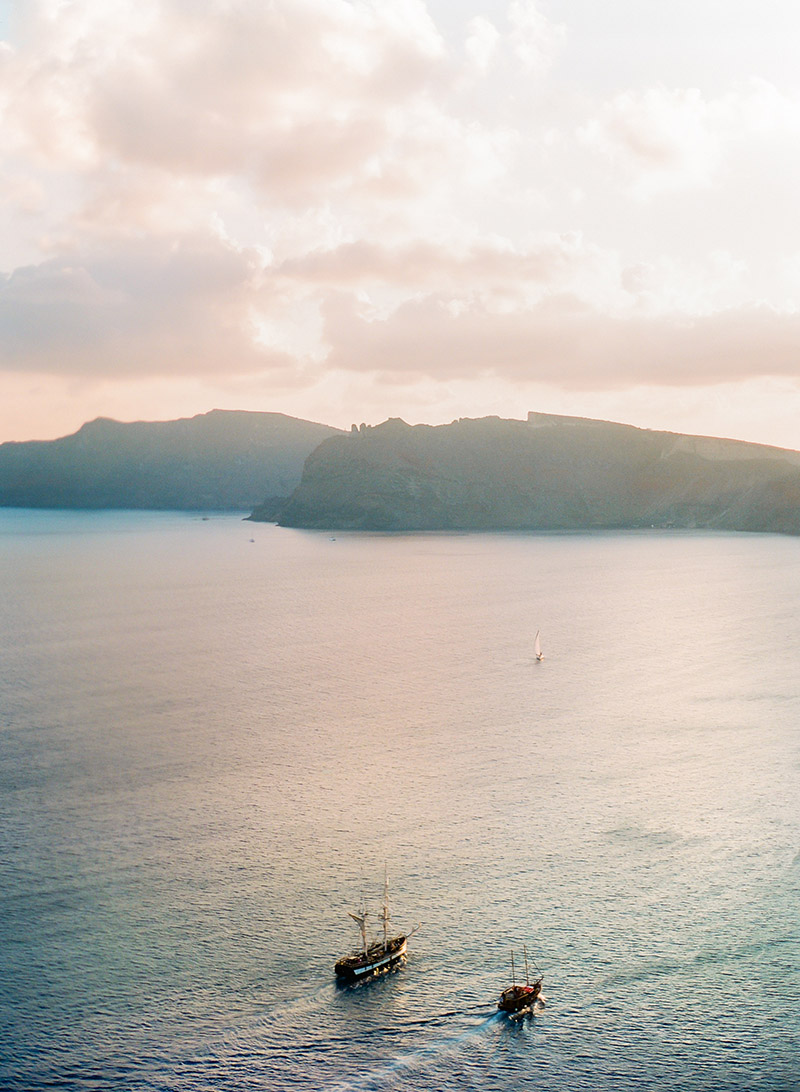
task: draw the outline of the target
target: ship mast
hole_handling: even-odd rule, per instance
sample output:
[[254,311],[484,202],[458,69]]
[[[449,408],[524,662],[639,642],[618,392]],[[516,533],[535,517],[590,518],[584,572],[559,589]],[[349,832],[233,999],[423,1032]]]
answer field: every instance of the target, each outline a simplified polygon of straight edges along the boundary
[[386,948],[388,941],[388,927],[390,919],[388,900],[388,871],[385,863],[384,886],[384,893],[383,904],[380,919],[383,925],[383,936],[384,948]]
[[526,982],[526,986],[530,986],[528,966],[526,946],[523,946],[525,964]]
[[515,976],[514,955],[512,950],[511,954],[512,976],[512,986],[516,987]]

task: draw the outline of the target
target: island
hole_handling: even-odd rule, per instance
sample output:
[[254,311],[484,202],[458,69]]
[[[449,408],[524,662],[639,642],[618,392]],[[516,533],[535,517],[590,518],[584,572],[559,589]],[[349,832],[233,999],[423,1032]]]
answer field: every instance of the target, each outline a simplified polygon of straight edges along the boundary
[[445,426],[411,425],[394,418],[376,426],[353,426],[351,432],[328,437],[307,457],[301,481],[287,502],[269,515],[283,527],[335,530],[409,531],[568,530],[642,528],[685,528],[800,533],[800,453],[767,445],[644,429],[612,422],[531,412],[524,421],[493,417],[459,419]]
[[267,518],[280,509],[299,482],[306,457],[323,440],[341,431],[332,427],[276,413],[216,410],[172,421],[122,422],[102,417],[83,425],[76,433],[55,440],[0,443],[0,507],[110,509],[251,510],[255,504]]

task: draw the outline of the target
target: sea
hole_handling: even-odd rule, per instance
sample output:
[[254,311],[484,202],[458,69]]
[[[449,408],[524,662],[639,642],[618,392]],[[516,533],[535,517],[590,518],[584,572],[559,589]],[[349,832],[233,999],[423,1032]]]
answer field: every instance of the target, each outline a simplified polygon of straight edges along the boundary
[[[0,513],[0,1084],[2,1092],[245,1092],[249,1090],[625,1092],[796,1092],[800,1087],[800,539],[773,535],[653,531],[560,534],[386,534],[309,532],[247,522],[242,515],[5,510]],[[348,916],[364,899],[376,923],[387,869],[393,928],[415,931],[405,967],[354,988],[336,985],[332,965],[357,944],[357,928]],[[498,993],[511,983],[513,952],[516,978],[543,974],[545,1005],[515,1020],[497,1012]],[[538,629],[546,659],[537,664],[532,647]]]

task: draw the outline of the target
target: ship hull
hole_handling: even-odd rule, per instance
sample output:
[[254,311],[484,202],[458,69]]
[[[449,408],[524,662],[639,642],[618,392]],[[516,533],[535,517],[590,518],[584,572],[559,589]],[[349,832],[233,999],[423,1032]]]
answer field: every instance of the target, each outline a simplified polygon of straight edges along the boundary
[[511,1015],[517,1015],[532,1011],[535,1004],[541,993],[541,981],[529,986],[512,986],[503,992],[498,1003],[498,1010]]
[[347,957],[337,962],[333,968],[337,977],[341,982],[352,983],[362,981],[374,975],[383,973],[405,962],[407,946],[406,937],[397,937],[385,944],[373,945],[367,952]]

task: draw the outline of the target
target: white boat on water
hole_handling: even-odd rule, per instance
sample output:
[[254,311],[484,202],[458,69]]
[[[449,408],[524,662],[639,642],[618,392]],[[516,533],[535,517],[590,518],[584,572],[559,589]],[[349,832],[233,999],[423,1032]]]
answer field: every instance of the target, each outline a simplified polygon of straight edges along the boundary
[[542,651],[540,634],[540,630],[537,630],[534,641],[534,650],[536,659],[539,663],[544,659],[544,655]]

